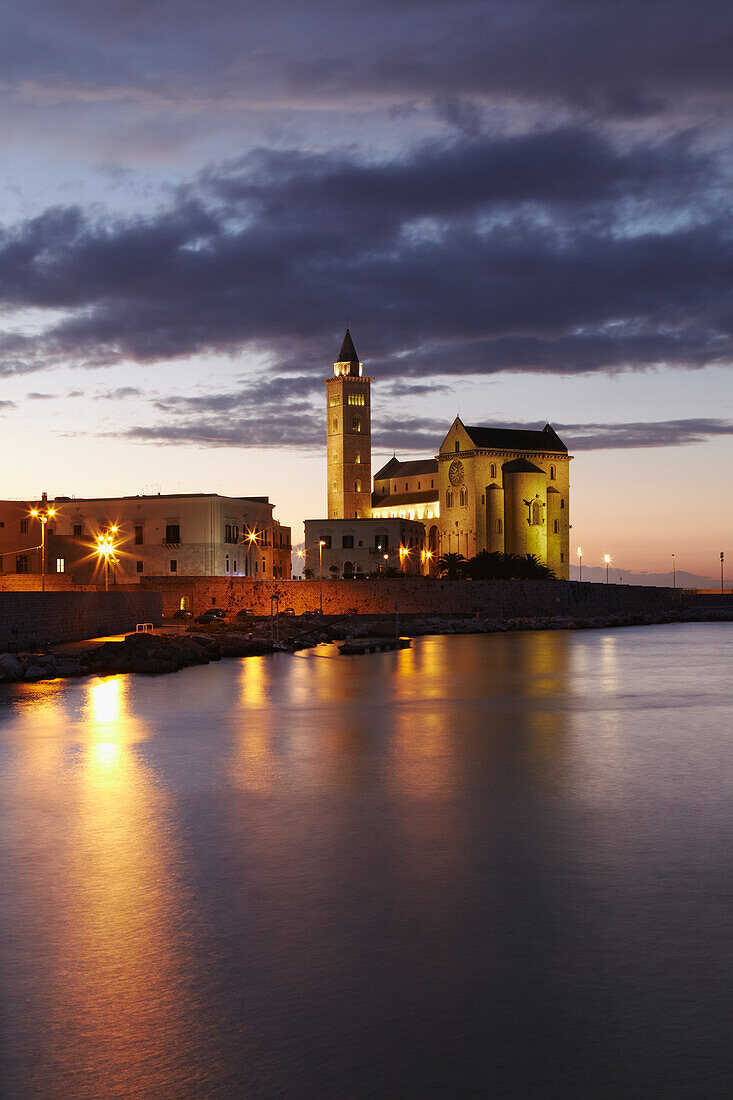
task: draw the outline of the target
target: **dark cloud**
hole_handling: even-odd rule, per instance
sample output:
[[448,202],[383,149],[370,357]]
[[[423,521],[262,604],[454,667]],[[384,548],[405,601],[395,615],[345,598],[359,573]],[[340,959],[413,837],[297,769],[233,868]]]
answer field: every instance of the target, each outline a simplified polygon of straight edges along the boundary
[[351,310],[356,343],[371,372],[398,379],[530,370],[564,373],[642,368],[660,363],[689,368],[731,361],[733,226],[716,164],[679,141],[622,150],[588,131],[565,129],[506,138],[462,139],[375,164],[340,154],[263,151],[202,174],[179,192],[169,206],[148,217],[95,220],[74,208],[54,208],[0,233],[0,308],[49,308],[66,314],[38,336],[0,336],[1,372],[28,371],[50,365],[108,366],[126,358],[150,362],[203,353],[239,354],[248,349],[273,361],[272,393],[278,397],[312,393],[341,337],[339,318]]
[[623,449],[688,445],[707,441],[716,437],[733,435],[733,421],[713,418],[691,418],[656,422],[638,422],[609,424],[593,423],[581,425],[575,424],[558,424],[554,426],[571,450]]
[[48,400],[58,398],[57,394],[33,391],[26,394],[26,400]]
[[123,400],[130,397],[142,396],[143,391],[136,387],[125,386],[127,387],[120,387],[93,395],[95,400]]
[[7,411],[16,408],[16,403],[11,400],[0,400],[0,412]]
[[554,103],[571,110],[624,120],[686,111],[680,100],[702,100],[707,108],[730,98],[733,12],[727,0],[669,0],[662,6],[630,0],[452,0],[445,2],[311,0],[307,8],[293,0],[274,0],[253,17],[248,5],[222,0],[212,7],[184,0],[158,4],[76,2],[73,21],[64,0],[27,0],[5,15],[0,60],[6,82],[19,98],[41,105],[92,104],[146,105],[149,110],[188,111],[198,131],[206,127],[207,117],[195,119],[207,105],[265,110],[388,109],[399,105],[431,102],[457,126],[475,126],[475,112],[491,102],[513,100],[545,108]]

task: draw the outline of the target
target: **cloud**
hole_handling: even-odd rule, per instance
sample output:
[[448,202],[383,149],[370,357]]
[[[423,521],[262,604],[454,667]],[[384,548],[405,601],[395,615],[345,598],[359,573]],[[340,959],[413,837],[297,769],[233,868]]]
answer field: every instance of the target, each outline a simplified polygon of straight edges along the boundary
[[0,413],[6,411],[14,409],[17,407],[15,402],[11,400],[0,400]]
[[142,396],[143,391],[136,387],[126,386],[98,393],[94,395],[94,400],[110,400],[114,401],[123,400],[130,397]]
[[1,373],[26,372],[54,365],[104,367],[128,359],[148,363],[201,354],[239,355],[247,351],[270,360],[277,396],[314,389],[342,334],[334,318],[357,312],[353,334],[370,371],[403,381],[518,370],[566,373],[641,369],[662,363],[686,368],[731,361],[732,338],[733,219],[726,207],[718,163],[678,140],[623,149],[586,130],[567,128],[505,137],[463,137],[379,162],[367,162],[351,154],[263,150],[201,173],[177,191],[168,205],[145,217],[93,217],[78,208],[57,207],[0,231],[0,309],[50,309],[63,315],[36,335],[0,334]]
[[575,424],[558,424],[554,427],[572,450],[622,449],[689,445],[707,441],[716,437],[733,435],[733,421],[713,418],[691,418],[656,422],[638,422],[609,424],[593,423],[581,425]]

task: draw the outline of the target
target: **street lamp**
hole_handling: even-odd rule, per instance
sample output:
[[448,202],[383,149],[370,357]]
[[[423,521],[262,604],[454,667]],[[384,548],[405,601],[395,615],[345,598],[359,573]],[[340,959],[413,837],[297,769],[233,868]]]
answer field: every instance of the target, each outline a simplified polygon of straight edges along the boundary
[[610,555],[606,554],[603,559],[606,566],[606,583],[609,584],[609,567],[612,561],[612,557]]
[[673,552],[672,556],[673,572],[673,588],[676,588],[676,564],[675,555]]
[[404,564],[407,559],[409,561],[410,549],[402,545],[401,544],[399,548],[400,566],[401,570],[404,574]]
[[320,614],[323,615],[323,584],[322,561],[323,548],[325,545],[325,540],[321,539],[319,542],[319,602]]
[[582,547],[578,546],[577,549],[577,554],[579,566],[579,581],[582,581]]
[[724,592],[724,553],[722,550],[720,553],[721,583],[721,594],[725,593]]
[[115,527],[104,533],[100,534],[97,538],[96,552],[100,562],[104,562],[105,591],[109,591],[109,569],[110,559],[114,557],[115,547],[112,535],[113,530],[116,534],[117,528]]
[[247,550],[249,575],[251,579],[253,577],[252,560],[252,551],[258,540],[259,534],[256,529],[248,529],[245,538],[248,543]]
[[[56,514],[56,510],[47,506],[45,509],[39,508],[35,508],[30,511],[31,516],[40,520],[41,526],[41,562],[42,592],[45,592],[45,566],[46,562],[45,539],[46,526],[50,518],[53,518]],[[46,495],[44,493],[44,501]]]
[[298,550],[296,553],[301,562],[301,576],[304,572],[304,566],[305,562],[306,554],[303,550]]

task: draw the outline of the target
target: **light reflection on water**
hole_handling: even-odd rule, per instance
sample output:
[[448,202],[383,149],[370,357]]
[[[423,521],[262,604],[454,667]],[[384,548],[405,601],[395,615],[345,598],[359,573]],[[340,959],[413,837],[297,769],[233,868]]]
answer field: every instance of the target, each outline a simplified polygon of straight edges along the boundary
[[724,624],[623,631],[419,639],[409,651],[341,659],[335,648],[211,665],[161,679],[127,677],[0,688],[0,931],[2,935],[0,1070],[4,1096],[121,1096],[724,1095],[727,1079],[731,919],[726,855],[731,825],[733,696],[727,654],[729,626]]

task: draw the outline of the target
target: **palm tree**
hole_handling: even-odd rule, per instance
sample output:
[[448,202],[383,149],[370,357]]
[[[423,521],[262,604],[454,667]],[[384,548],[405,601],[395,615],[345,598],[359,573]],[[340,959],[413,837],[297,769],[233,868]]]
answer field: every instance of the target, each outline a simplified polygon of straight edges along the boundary
[[461,554],[451,552],[438,557],[437,566],[438,576],[451,580],[459,579],[464,575],[464,571],[467,564],[465,557]]

